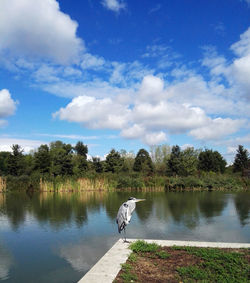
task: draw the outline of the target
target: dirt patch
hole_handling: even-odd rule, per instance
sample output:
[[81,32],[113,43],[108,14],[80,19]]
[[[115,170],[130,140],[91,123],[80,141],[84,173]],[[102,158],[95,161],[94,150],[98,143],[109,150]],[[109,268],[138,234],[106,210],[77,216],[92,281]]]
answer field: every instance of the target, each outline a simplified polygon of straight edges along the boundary
[[[161,247],[158,252],[158,254],[153,252],[143,252],[133,253],[129,258],[126,263],[120,271],[114,281],[115,283],[128,282],[147,282],[151,283],[154,282],[160,283],[161,282],[182,282],[183,280],[177,271],[179,268],[183,268],[192,266],[196,267],[201,266],[204,261],[201,257],[192,254],[186,250],[179,249],[175,249],[171,247]],[[244,258],[250,265],[250,259],[249,250],[235,249],[220,249],[226,252],[234,252],[244,254]],[[126,276],[129,274],[133,274],[133,277]],[[191,282],[197,282],[196,280]]]

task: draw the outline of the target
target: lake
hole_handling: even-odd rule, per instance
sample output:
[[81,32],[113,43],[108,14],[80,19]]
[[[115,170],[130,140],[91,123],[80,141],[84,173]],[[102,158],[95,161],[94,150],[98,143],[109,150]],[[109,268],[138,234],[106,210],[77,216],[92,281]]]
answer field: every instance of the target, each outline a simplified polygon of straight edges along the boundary
[[118,234],[115,219],[120,205],[131,196],[147,199],[146,201],[138,203],[130,224],[126,229],[128,238],[136,238],[230,242],[250,242],[250,192],[231,193],[215,192],[132,192],[85,192],[83,193],[39,193],[35,194],[15,193],[0,194],[0,281],[9,282],[77,282],[116,241],[122,236]]

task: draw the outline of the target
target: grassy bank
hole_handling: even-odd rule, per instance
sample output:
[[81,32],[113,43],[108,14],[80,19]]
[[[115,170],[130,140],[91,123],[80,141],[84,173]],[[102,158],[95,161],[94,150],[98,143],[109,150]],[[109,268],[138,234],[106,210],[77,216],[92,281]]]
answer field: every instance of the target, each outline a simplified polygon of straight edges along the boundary
[[191,190],[196,191],[210,190],[233,191],[248,190],[250,187],[250,179],[236,175],[232,175],[209,173],[198,176],[177,177],[157,176],[145,176],[137,174],[126,175],[124,174],[103,174],[100,176],[91,175],[84,178],[68,177],[57,177],[25,176],[25,175],[18,177],[9,176],[0,178],[0,191],[4,191],[25,190],[65,192],[76,191],[89,191],[93,190],[98,191],[129,190],[152,191],[187,191]]
[[186,247],[162,247],[154,243],[150,244],[143,241],[138,241],[131,244],[130,247],[133,252],[129,257],[126,263],[122,265],[121,271],[119,273],[114,282],[163,282],[249,282],[250,262],[250,249],[230,249],[208,248]]

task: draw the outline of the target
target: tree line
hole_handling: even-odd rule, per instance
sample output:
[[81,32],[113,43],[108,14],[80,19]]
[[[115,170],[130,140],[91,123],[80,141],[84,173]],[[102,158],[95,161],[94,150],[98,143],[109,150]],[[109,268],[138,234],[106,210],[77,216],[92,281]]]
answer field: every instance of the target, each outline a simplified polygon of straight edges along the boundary
[[192,147],[182,149],[177,145],[171,147],[167,145],[152,146],[149,153],[146,149],[140,149],[136,155],[132,152],[128,152],[124,150],[118,151],[112,149],[103,161],[97,157],[92,157],[90,161],[87,157],[89,147],[79,140],[75,146],[58,141],[53,141],[49,145],[43,144],[35,151],[25,155],[23,149],[19,144],[12,145],[12,152],[0,152],[0,176],[37,176],[51,178],[59,176],[63,176],[87,177],[91,175],[106,174],[140,174],[144,176],[152,176],[156,175],[163,176],[190,176],[199,174],[199,172],[206,172],[225,173],[226,169],[231,173],[244,172],[250,168],[250,160],[248,151],[241,145],[239,145],[235,156],[233,165],[228,167],[226,161],[219,152],[211,149],[195,149]]

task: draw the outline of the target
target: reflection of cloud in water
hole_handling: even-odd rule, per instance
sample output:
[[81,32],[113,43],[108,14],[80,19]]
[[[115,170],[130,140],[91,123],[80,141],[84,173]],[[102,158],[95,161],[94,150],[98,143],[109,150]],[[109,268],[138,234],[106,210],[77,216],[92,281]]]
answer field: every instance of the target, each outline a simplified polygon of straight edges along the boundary
[[116,238],[107,237],[101,236],[103,237],[98,237],[79,241],[76,245],[72,243],[64,246],[59,247],[58,253],[60,257],[64,258],[68,262],[69,262],[73,269],[79,272],[87,272],[111,247],[115,242]]
[[13,263],[13,260],[11,254],[0,244],[0,279],[3,280],[9,279],[8,278],[10,268]]

